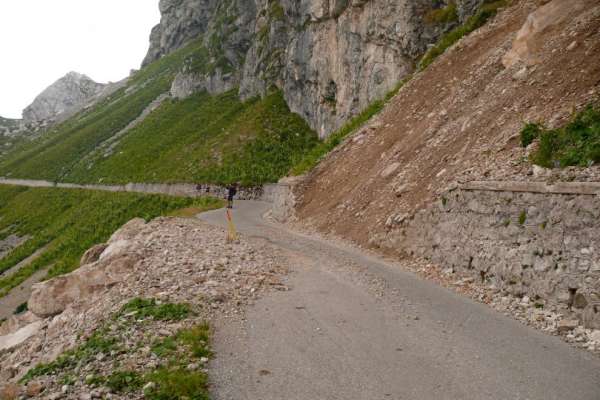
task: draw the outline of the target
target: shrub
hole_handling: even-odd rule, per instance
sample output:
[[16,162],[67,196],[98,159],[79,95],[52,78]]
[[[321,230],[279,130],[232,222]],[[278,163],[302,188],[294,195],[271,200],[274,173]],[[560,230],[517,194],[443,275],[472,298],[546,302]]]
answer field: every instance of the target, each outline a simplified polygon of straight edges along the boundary
[[574,115],[573,119],[562,128],[550,129],[539,128],[539,145],[537,150],[531,154],[531,162],[546,168],[558,167],[577,166],[585,167],[600,162],[600,110],[597,106],[589,105],[582,111]]
[[16,315],[21,314],[27,311],[28,309],[28,303],[26,302],[21,304],[15,309],[14,314]]
[[458,15],[456,3],[452,0],[448,5],[442,8],[432,10],[427,13],[425,17],[425,22],[432,24],[442,24],[454,22],[458,21],[459,17]]
[[435,59],[446,51],[450,47],[466,35],[474,31],[485,24],[489,19],[496,15],[499,9],[507,5],[507,0],[500,0],[498,1],[486,1],[480,8],[475,15],[471,16],[464,24],[443,35],[436,45],[428,51],[421,60],[419,64],[419,70],[423,70],[432,63]]
[[526,148],[528,146],[541,135],[542,129],[540,125],[535,123],[527,123],[521,131],[520,135],[522,147]]

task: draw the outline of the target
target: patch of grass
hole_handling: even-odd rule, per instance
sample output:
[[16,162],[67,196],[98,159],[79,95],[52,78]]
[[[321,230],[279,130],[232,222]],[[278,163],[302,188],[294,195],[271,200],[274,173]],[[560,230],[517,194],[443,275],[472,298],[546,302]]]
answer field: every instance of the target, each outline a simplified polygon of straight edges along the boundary
[[84,252],[95,244],[105,242],[123,224],[136,217],[140,217],[148,220],[187,207],[195,207],[205,210],[222,207],[223,201],[211,198],[202,198],[196,199],[165,196],[50,188],[33,188],[0,186],[0,229],[4,235],[15,234],[22,237],[31,236],[29,240],[12,251],[0,261],[0,273],[6,271],[41,248],[46,247],[45,251],[28,265],[11,275],[0,278],[0,297],[4,296],[13,288],[19,285],[35,272],[52,265],[47,277],[54,277],[71,271],[79,267],[79,262]]
[[193,357],[199,358],[204,357],[208,358],[213,355],[209,349],[210,329],[208,324],[202,324],[191,328],[182,330],[176,336],[177,340],[188,347]]
[[574,166],[587,167],[600,162],[600,107],[590,105],[582,111],[574,115],[571,121],[563,127],[556,129],[546,129],[541,126],[533,124],[526,124],[521,133],[521,137],[539,137],[539,148],[530,155],[532,163],[547,168]]
[[106,378],[104,384],[109,388],[115,393],[133,392],[140,389],[143,385],[144,381],[142,377],[137,372],[133,371],[115,371],[110,375]]
[[539,124],[535,123],[529,123],[524,126],[520,133],[521,146],[524,148],[528,147],[532,143],[538,138],[539,138],[542,132],[542,128]]
[[208,379],[206,374],[193,371],[163,367],[147,375],[145,378],[148,382],[153,382],[157,385],[145,393],[145,397],[152,400],[178,400],[182,399],[197,400],[209,400],[208,385]]
[[191,307],[187,304],[174,304],[170,303],[158,304],[155,299],[147,299],[137,298],[130,301],[123,306],[119,315],[133,314],[136,319],[144,319],[151,318],[155,320],[166,321],[179,321],[187,318],[191,313]]
[[108,354],[112,351],[117,349],[117,340],[113,337],[106,336],[106,330],[102,330],[95,333],[87,340],[83,344],[76,348],[68,351],[59,356],[56,360],[50,363],[40,364],[30,370],[20,381],[22,384],[26,384],[34,378],[42,376],[55,375],[62,371],[74,368],[80,364],[85,364],[91,360],[99,353]]
[[389,92],[383,100],[375,101],[359,114],[346,123],[344,126],[314,147],[294,165],[290,172],[294,176],[302,175],[315,167],[326,155],[340,144],[346,137],[360,128],[368,121],[382,110],[387,102],[391,100],[411,77],[409,76],[400,82],[393,90]]
[[151,348],[152,353],[161,358],[165,358],[169,357],[177,351],[178,347],[177,343],[176,338],[172,337],[168,337],[161,340],[156,341]]
[[442,36],[438,43],[428,51],[421,60],[419,64],[419,70],[423,70],[429,66],[433,61],[463,37],[474,31],[482,26],[491,18],[496,15],[499,9],[506,6],[508,2],[507,0],[491,1],[487,0],[480,8],[477,13],[469,18],[465,23]]
[[458,21],[459,18],[457,10],[457,4],[452,0],[449,4],[442,8],[434,9],[430,10],[425,16],[425,21],[430,24],[445,24]]
[[525,210],[521,212],[519,216],[518,221],[520,225],[524,225],[527,219],[527,214]]

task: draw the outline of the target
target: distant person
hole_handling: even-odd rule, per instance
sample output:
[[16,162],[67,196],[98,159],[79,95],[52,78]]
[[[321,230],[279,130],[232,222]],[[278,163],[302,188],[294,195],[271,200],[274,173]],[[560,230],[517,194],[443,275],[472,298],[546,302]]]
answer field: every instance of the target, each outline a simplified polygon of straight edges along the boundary
[[232,183],[234,184],[229,185],[227,189],[228,191],[228,198],[227,196],[228,204],[228,208],[231,209],[233,208],[233,202],[234,198],[237,193],[238,188],[237,187],[237,183]]

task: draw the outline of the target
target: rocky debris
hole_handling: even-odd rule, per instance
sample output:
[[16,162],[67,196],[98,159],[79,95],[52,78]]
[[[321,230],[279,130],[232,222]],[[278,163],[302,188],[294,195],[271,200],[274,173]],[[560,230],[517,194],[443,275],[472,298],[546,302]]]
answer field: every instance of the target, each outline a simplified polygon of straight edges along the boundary
[[[43,398],[65,398],[74,399],[89,395],[93,397],[132,398],[124,394],[111,393],[106,387],[97,387],[91,377],[86,383],[86,375],[111,374],[115,361],[132,368],[158,367],[157,360],[148,349],[155,339],[175,334],[180,329],[219,317],[240,316],[246,304],[251,304],[266,290],[288,290],[280,278],[285,271],[277,250],[261,240],[242,237],[236,242],[227,244],[225,231],[193,219],[160,218],[149,223],[134,219],[113,235],[100,255],[100,247],[93,248],[84,260],[90,262],[72,273],[38,285],[30,303],[30,311],[26,320],[9,319],[1,328],[0,342],[23,329],[40,328],[28,338],[9,350],[0,352],[0,382],[15,383],[36,365],[53,361],[66,350],[81,344],[82,340],[107,327],[111,335],[133,351],[115,354],[96,354],[94,359],[74,371],[75,382],[59,382],[57,376],[42,376],[33,380],[45,388],[42,393]],[[126,313],[117,318],[114,330],[111,322],[123,305],[134,298],[155,299],[156,304],[189,304],[194,312],[179,324],[159,321],[131,325],[128,321],[135,315]]]
[[[530,66],[519,63],[507,69],[501,60],[511,49],[517,33],[526,22],[529,15],[539,9],[539,2],[523,0],[506,9],[480,29],[461,40],[422,72],[414,75],[378,116],[376,129],[366,126],[352,134],[330,154],[311,172],[298,190],[296,216],[323,232],[334,232],[364,246],[386,247],[382,251],[396,254],[393,239],[385,246],[395,216],[407,215],[411,217],[421,210],[435,208],[449,189],[474,180],[522,181],[551,182],[555,180],[600,181],[600,167],[572,168],[551,171],[533,167],[527,157],[532,148],[521,149],[519,135],[525,121],[540,121],[549,128],[561,126],[570,119],[573,112],[598,99],[599,91],[597,77],[600,73],[600,62],[590,63],[591,58],[600,58],[600,8],[596,1],[585,0],[585,10],[570,9],[568,18],[544,31],[542,47],[538,49],[540,63]],[[388,175],[386,169],[399,162],[400,168]],[[527,71],[517,80],[512,78],[525,66]],[[564,51],[575,40],[578,44],[571,52]]]
[[[523,26],[518,32],[511,49],[502,59],[503,64],[506,68],[510,68],[519,63],[530,65],[538,64],[542,61],[541,56],[537,54],[541,49],[545,39],[544,35],[545,31],[549,30],[563,22],[574,14],[581,11],[585,6],[585,0],[575,0],[570,2],[558,1],[552,1],[542,6],[528,16],[527,20]],[[569,45],[568,50],[572,50],[576,45],[575,41],[575,46]]]
[[105,251],[108,246],[107,244],[98,244],[87,250],[81,258],[80,265],[87,265],[98,261],[103,252]]
[[[189,66],[184,67],[173,83],[171,92],[174,97],[184,97],[201,89],[216,94],[239,85],[242,100],[263,94],[273,85],[283,89],[286,100],[293,111],[304,117],[315,130],[323,137],[331,133],[350,117],[361,111],[374,100],[381,99],[405,76],[413,70],[415,60],[446,31],[465,21],[482,4],[483,0],[461,0],[451,2],[458,7],[456,20],[443,23],[428,22],[425,17],[435,6],[444,7],[451,1],[437,2],[434,6],[429,0],[373,0],[325,2],[321,0],[298,1],[288,0],[237,0],[226,2],[211,0],[160,0],[161,23],[153,29],[150,39],[150,48],[144,62],[144,66],[194,40],[202,42],[207,52],[208,67],[203,71],[192,71]],[[220,38],[217,45],[213,40],[214,36]]]
[[25,123],[38,123],[52,121],[56,120],[59,116],[63,118],[69,116],[83,108],[89,100],[97,96],[103,92],[105,85],[97,83],[86,76],[75,72],[71,72],[58,80],[42,92],[23,112],[23,119]]

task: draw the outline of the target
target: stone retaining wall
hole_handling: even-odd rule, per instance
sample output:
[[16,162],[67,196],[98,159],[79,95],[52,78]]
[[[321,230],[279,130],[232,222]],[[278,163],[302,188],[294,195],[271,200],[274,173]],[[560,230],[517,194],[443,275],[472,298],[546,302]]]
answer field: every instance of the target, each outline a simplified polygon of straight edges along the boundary
[[[0,179],[0,184],[33,187],[54,187],[72,189],[76,189],[95,190],[117,192],[130,192],[152,194],[161,194],[174,196],[191,197],[198,197],[208,195],[223,198],[227,197],[227,190],[224,186],[201,184],[163,184],[141,183],[131,183],[124,185],[84,185],[64,183],[57,183],[45,181],[14,179]],[[272,202],[278,187],[275,183],[261,186],[253,187],[243,187],[239,189],[236,199],[243,200],[256,200]]]
[[377,243],[382,246],[425,257],[438,264],[465,273],[494,285],[500,290],[518,296],[527,296],[541,307],[550,303],[576,315],[590,328],[600,329],[600,183],[562,183],[554,185],[526,182],[472,182],[446,194],[434,205],[412,216],[392,216],[388,221],[389,232]]

